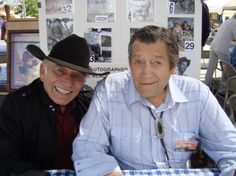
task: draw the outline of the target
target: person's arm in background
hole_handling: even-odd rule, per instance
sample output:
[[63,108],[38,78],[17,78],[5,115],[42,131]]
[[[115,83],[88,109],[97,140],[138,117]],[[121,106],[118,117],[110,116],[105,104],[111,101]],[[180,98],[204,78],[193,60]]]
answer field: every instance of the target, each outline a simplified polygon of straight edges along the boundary
[[19,119],[17,119],[18,116],[18,112],[16,108],[16,105],[13,99],[6,97],[0,109],[0,176],[43,176],[48,174],[45,171],[41,170],[36,166],[31,163],[28,163],[20,160],[21,154],[21,134],[22,132],[20,123]]
[[236,132],[235,128],[230,120],[224,111],[221,107],[214,95],[210,92],[209,88],[204,86],[201,91],[202,91],[202,95],[201,108],[202,109],[201,113],[200,129],[201,148],[214,160],[221,172],[220,176],[233,176],[236,168]]
[[80,133],[75,139],[73,143],[73,151],[72,160],[74,161],[74,165],[76,173],[76,175],[81,176],[93,176],[110,174],[111,175],[123,175],[118,164],[114,157],[108,154],[109,153],[110,137],[110,132],[109,115],[107,109],[109,106],[107,103],[107,96],[105,86],[101,86],[101,83],[98,84],[100,85],[96,87],[92,101],[91,100],[90,106],[80,125]]

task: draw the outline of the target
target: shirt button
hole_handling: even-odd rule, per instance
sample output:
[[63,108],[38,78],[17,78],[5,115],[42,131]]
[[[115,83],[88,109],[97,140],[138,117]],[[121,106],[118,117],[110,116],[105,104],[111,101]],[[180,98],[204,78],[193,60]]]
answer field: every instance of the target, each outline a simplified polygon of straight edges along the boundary
[[77,171],[77,172],[81,172],[81,169],[80,169],[78,170]]
[[52,111],[55,111],[55,108],[53,108]]
[[26,93],[22,93],[22,96],[25,97],[26,95]]
[[54,106],[50,105],[48,106],[51,108]]

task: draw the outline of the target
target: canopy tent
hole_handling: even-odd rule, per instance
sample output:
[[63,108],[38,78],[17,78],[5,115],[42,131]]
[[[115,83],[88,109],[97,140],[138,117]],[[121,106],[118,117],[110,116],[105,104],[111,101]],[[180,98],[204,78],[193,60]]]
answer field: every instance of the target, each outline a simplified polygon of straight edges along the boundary
[[210,12],[217,12],[218,14],[222,14],[223,10],[236,10],[236,0],[205,0],[205,2],[208,6]]
[[236,10],[236,0],[231,0],[223,6],[223,10]]

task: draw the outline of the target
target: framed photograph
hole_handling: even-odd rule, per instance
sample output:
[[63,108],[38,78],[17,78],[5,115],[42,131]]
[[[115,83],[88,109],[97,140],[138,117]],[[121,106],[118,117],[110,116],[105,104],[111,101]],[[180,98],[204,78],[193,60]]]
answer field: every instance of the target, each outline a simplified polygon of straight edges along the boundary
[[111,63],[112,59],[112,28],[90,28],[85,31],[84,36],[87,41],[89,45],[90,53],[90,62],[96,62]]
[[18,31],[8,31],[8,42],[9,42],[7,51],[7,55],[9,75],[8,79],[9,81],[9,90],[16,89],[17,89],[25,85],[27,85],[35,79],[39,77],[39,65],[42,62],[33,56],[31,54],[26,48],[27,45],[32,44],[39,46],[39,34],[38,30],[20,31],[16,30]]

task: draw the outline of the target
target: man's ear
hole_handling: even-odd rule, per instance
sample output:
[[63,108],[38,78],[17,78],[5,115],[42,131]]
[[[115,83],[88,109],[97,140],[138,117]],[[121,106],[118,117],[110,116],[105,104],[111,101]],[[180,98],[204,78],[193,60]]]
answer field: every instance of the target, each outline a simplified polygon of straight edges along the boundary
[[171,74],[176,74],[177,72],[177,67],[173,67],[170,71]]
[[46,65],[43,63],[41,63],[40,68],[40,77],[41,81],[44,81],[46,73],[47,69],[46,71]]

